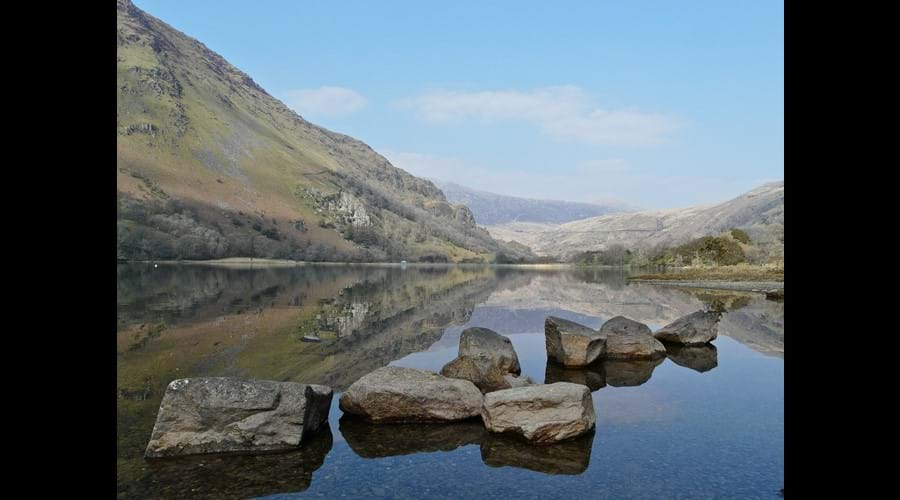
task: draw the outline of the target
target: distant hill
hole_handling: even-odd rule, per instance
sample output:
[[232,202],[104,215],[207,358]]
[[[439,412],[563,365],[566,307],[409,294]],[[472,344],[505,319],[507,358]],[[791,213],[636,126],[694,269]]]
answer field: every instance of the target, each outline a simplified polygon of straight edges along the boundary
[[450,182],[435,181],[450,202],[465,205],[471,210],[478,224],[487,225],[494,225],[512,222],[530,222],[559,224],[572,221],[601,215],[631,211],[623,204],[598,204],[551,200],[545,200],[522,198],[497,194],[473,189]]
[[522,247],[506,247],[478,226],[466,206],[451,204],[434,184],[397,168],[363,142],[309,123],[261,88],[252,78],[203,45],[124,0],[117,0],[117,134],[118,259],[203,259],[244,256],[314,260],[415,260],[452,261],[490,259],[493,254],[521,255]]
[[783,254],[784,214],[784,181],[764,185],[733,199],[720,204],[676,209],[614,214],[588,218],[562,224],[530,223],[509,223],[486,226],[496,239],[515,241],[527,246],[539,255],[569,257],[578,252],[600,250],[617,243],[631,249],[647,248],[657,245],[676,245],[701,236],[714,235],[735,228],[744,229],[756,244],[767,249],[773,255]]

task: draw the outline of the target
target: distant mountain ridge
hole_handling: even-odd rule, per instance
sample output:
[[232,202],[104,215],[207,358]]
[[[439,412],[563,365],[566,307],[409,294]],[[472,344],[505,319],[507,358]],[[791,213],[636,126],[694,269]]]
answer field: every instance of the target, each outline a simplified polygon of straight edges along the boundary
[[129,0],[117,0],[117,186],[118,202],[117,255],[119,259],[207,259],[229,257],[263,257],[305,260],[415,260],[436,261],[490,260],[494,254],[526,255],[522,248],[499,243],[477,225],[466,206],[451,204],[434,184],[397,168],[361,141],[311,124],[265,91],[247,75],[201,43],[135,7]]
[[733,199],[720,204],[674,209],[614,214],[588,218],[563,224],[509,223],[486,226],[496,239],[518,242],[531,248],[536,254],[566,258],[580,252],[602,250],[613,244],[621,244],[630,249],[649,248],[656,245],[676,245],[698,237],[717,234],[735,228],[744,229],[756,243],[783,255],[784,211],[784,181],[779,181],[761,186]]
[[494,225],[515,222],[530,222],[560,224],[581,219],[608,214],[633,211],[624,204],[616,203],[600,204],[523,198],[498,194],[474,189],[451,182],[434,180],[435,184],[440,187],[450,202],[467,206],[473,213],[476,223],[484,225]]

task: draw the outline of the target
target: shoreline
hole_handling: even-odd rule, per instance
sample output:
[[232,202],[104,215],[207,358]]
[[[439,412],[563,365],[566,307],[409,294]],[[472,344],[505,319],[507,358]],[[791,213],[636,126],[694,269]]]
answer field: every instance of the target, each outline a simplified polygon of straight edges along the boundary
[[289,267],[314,266],[360,266],[383,267],[483,267],[545,269],[565,269],[577,267],[570,264],[563,263],[541,264],[505,264],[483,263],[445,263],[411,262],[404,263],[394,262],[359,262],[297,261],[292,260],[237,257],[233,258],[202,260],[121,260],[116,262],[120,264],[139,264],[192,265],[231,266]]
[[735,281],[723,280],[719,281],[711,280],[677,280],[629,279],[629,282],[692,288],[697,288],[721,290],[736,291],[743,291],[765,293],[778,290],[784,291],[784,281]]

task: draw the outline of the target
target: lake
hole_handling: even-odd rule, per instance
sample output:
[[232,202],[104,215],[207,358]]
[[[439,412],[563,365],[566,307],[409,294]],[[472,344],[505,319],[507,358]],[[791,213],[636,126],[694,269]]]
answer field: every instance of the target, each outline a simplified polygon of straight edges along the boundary
[[[266,268],[187,265],[118,264],[117,299],[117,485],[119,498],[300,498],[777,498],[784,481],[784,304],[765,300],[761,294],[708,291],[628,282],[625,270],[573,269],[541,270],[497,267],[316,265]],[[485,432],[479,421],[442,425],[371,425],[343,417],[337,403],[341,392],[363,375],[388,364],[437,371],[456,356],[461,331],[474,326],[490,328],[512,339],[524,373],[538,383],[565,380],[586,384],[592,389],[597,421],[594,434],[542,448]],[[229,376],[326,384],[335,390],[328,428],[296,452],[243,456],[199,456],[147,462],[143,456],[165,388],[172,379],[198,376]],[[662,362],[608,363],[590,370],[561,370],[547,363],[543,330],[544,318],[553,314],[597,329],[612,316],[624,315],[656,329],[694,311],[711,306],[724,310],[714,348],[674,351]]]

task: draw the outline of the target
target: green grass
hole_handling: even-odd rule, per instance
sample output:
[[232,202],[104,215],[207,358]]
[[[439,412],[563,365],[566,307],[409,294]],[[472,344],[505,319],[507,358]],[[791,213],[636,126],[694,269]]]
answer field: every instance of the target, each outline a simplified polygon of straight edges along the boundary
[[784,281],[784,265],[758,265],[740,264],[732,266],[691,267],[672,269],[664,273],[649,274],[633,276],[628,279],[632,280],[692,281]]

